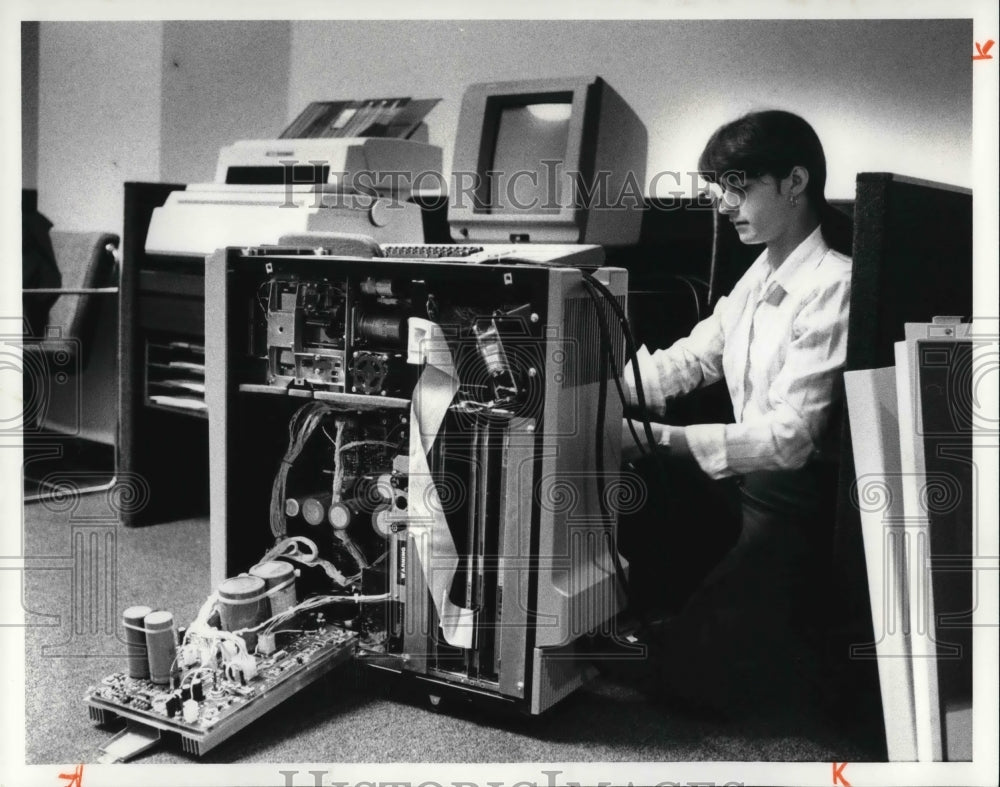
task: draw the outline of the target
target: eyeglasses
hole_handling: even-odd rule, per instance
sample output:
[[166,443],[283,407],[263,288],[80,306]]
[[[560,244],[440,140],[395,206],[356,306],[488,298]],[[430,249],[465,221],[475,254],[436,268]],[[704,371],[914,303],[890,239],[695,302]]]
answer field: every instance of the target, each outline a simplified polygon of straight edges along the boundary
[[709,192],[716,203],[724,203],[726,207],[736,208],[744,203],[749,189],[762,174],[749,175],[744,172],[726,172],[718,181],[709,184]]
[[746,198],[747,194],[746,186],[733,184],[725,186],[715,183],[709,184],[709,192],[714,202],[729,207],[736,208],[743,204]]

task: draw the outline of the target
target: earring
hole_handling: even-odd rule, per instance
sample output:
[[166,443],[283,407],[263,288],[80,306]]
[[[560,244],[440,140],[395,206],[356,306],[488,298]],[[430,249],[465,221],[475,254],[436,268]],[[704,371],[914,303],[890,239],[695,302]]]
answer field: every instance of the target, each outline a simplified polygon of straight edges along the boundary
[[788,201],[793,207],[797,205],[797,196],[793,194],[790,194],[788,200]]

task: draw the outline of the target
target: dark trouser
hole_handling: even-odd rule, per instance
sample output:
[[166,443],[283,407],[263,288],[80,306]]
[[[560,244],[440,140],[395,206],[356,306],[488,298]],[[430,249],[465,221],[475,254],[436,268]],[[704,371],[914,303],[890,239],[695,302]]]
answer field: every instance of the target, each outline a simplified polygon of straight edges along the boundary
[[657,618],[678,612],[687,600],[735,543],[740,529],[740,492],[735,478],[713,481],[690,459],[678,459],[662,453],[658,463],[649,457],[636,461],[634,469],[646,490],[646,501],[640,510],[632,510],[619,516],[618,540],[620,551],[629,560],[630,609],[639,617]]
[[[824,679],[819,654],[827,603],[823,592],[829,580],[829,558],[837,475],[835,466],[815,463],[798,470],[757,472],[737,481],[741,517],[738,539],[673,616],[659,629],[649,645],[656,690],[732,712],[770,711],[776,704],[793,705],[808,700]],[[672,520],[660,524],[670,530],[713,527],[705,521],[668,517]],[[728,485],[716,483],[718,498],[729,498]]]

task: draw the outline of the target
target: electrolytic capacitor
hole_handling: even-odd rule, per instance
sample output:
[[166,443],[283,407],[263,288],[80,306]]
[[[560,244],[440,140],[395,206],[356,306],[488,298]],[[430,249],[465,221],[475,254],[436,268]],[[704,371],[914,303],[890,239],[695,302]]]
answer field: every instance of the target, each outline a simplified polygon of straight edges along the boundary
[[376,508],[372,515],[371,519],[373,530],[382,538],[387,539],[391,536],[392,515],[393,507],[389,504],[385,504]]
[[[269,606],[266,594],[266,584],[264,579],[256,576],[243,575],[226,579],[218,586],[218,606],[224,630],[233,632],[247,628],[252,628],[266,620]],[[248,649],[252,652],[256,644],[257,632],[247,632],[242,635]]]
[[269,617],[279,614],[295,606],[297,600],[295,582],[295,570],[289,563],[282,561],[268,561],[252,567],[249,572],[252,575],[265,580],[270,604],[270,612]]
[[364,515],[363,508],[359,502],[355,500],[346,500],[334,504],[330,507],[328,520],[334,530],[341,531],[346,530],[353,524],[360,521]]
[[391,500],[393,494],[392,475],[389,473],[383,473],[376,478],[375,489],[378,497],[386,501]]
[[143,623],[145,629],[146,645],[148,653],[149,673],[149,678],[153,683],[162,684],[169,684],[171,671],[176,653],[176,639],[174,629],[174,619],[171,612],[164,610],[159,610],[148,613],[144,618]]
[[284,510],[286,517],[295,517],[299,515],[301,508],[301,504],[299,500],[295,498],[289,498],[285,500]]
[[332,497],[328,492],[327,494],[314,495],[303,499],[301,503],[301,513],[306,522],[311,525],[318,525],[324,522]]
[[123,623],[126,647],[127,661],[127,672],[130,678],[144,679],[149,677],[149,670],[144,619],[153,609],[144,605],[128,607],[123,613]]

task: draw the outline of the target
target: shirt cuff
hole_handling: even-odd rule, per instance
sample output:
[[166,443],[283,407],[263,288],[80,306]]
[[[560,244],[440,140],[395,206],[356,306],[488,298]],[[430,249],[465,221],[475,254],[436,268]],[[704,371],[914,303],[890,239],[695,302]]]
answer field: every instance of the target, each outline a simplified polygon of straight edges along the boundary
[[726,446],[726,429],[724,424],[701,424],[684,427],[684,430],[689,449],[702,470],[711,478],[716,479],[724,478],[735,474],[728,466]]
[[[642,382],[646,408],[654,413],[663,414],[665,406],[665,397],[660,384],[659,371],[644,343],[636,352],[636,361]],[[624,369],[623,377],[624,385],[629,404],[635,407],[639,404],[635,380],[635,371],[631,362]]]

